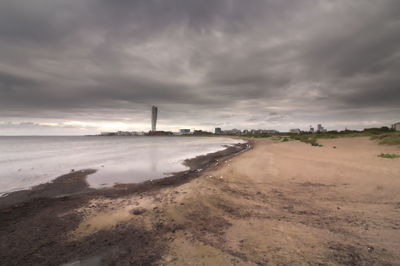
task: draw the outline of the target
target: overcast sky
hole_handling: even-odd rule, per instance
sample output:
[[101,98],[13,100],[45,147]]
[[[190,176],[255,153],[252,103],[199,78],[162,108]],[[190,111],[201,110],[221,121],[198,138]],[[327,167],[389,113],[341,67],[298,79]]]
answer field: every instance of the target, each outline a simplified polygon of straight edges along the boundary
[[248,129],[277,129],[283,131],[292,128],[308,129],[309,125],[321,123],[329,129],[360,128],[388,125],[400,120],[400,0],[395,0],[201,0],[0,0],[0,135],[25,134],[86,134],[115,130],[150,130],[151,105],[159,106],[159,130],[175,130],[182,128],[213,129],[214,127]]

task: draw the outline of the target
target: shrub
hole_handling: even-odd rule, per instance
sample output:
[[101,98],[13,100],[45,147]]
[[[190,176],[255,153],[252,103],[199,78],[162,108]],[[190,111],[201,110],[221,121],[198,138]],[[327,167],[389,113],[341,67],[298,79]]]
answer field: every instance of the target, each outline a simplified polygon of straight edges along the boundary
[[302,142],[307,143],[313,146],[321,147],[324,145],[319,144],[317,141],[317,137],[310,135],[297,135],[295,136],[291,136],[292,139],[297,140]]
[[382,154],[378,155],[378,157],[390,159],[400,158],[400,155],[396,154],[380,153]]

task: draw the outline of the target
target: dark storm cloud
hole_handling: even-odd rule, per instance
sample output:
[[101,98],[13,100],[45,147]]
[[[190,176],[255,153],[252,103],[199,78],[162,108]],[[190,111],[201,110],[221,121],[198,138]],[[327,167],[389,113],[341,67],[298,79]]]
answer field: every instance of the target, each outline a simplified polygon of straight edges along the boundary
[[6,92],[14,89],[20,87],[27,88],[31,87],[35,87],[39,84],[36,80],[25,77],[23,77],[12,74],[1,72],[0,73],[0,85],[2,89],[1,92]]
[[179,125],[219,125],[238,127],[262,127],[286,129],[296,122],[307,124],[325,120],[335,126],[357,122],[364,117],[358,114],[375,112],[374,119],[384,122],[398,119],[400,95],[398,71],[400,67],[400,4],[397,0],[370,1],[286,0],[252,0],[248,1],[230,0],[203,1],[191,0],[10,0],[0,2],[0,119],[11,121],[44,120],[118,121],[118,117],[131,116],[130,124],[147,116],[149,105],[158,104],[165,111],[163,119],[167,123]]

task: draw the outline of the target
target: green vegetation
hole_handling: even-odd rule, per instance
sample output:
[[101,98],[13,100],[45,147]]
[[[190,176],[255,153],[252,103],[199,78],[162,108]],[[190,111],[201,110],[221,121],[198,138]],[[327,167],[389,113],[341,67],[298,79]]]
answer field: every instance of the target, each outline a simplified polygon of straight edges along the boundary
[[400,132],[390,132],[392,133],[388,133],[372,136],[371,139],[379,140],[380,145],[381,144],[392,145],[400,145]]
[[217,137],[221,135],[217,135],[210,133],[206,133],[208,134],[185,134],[179,135],[177,136],[186,137]]
[[272,136],[269,134],[246,134],[244,135],[240,135],[242,136],[252,138],[269,138]]
[[380,153],[382,154],[378,155],[378,157],[390,159],[400,158],[400,155],[396,154],[390,154]]
[[250,134],[252,133],[244,134],[224,134],[216,135],[212,133],[206,132],[199,134],[187,134],[181,136],[205,136],[209,137],[214,136],[237,136],[249,138],[268,138],[272,137],[272,140],[281,142],[285,142],[293,140],[297,140],[311,145],[317,147],[323,147],[318,141],[320,139],[331,139],[343,137],[370,137],[371,139],[379,141],[380,144],[391,145],[400,145],[400,132],[396,132],[387,127],[382,127],[380,128],[373,128],[365,129],[362,131],[351,130],[337,131],[330,131],[322,133],[318,133],[312,134],[313,133],[304,132],[300,134],[282,133],[272,135],[270,134]]
[[305,135],[305,134],[303,135],[290,135],[291,139],[300,141],[306,143],[310,144],[310,145],[318,147],[322,147],[324,145],[319,144],[317,141],[317,135],[309,134]]
[[330,139],[342,137],[360,137],[364,136],[369,137],[374,140],[378,140],[380,144],[393,145],[400,145],[400,132],[396,132],[392,130],[387,127],[383,127],[381,128],[373,128],[365,129],[362,131],[354,131],[348,130],[337,132],[339,131],[330,131],[322,133],[310,134],[312,133],[291,134],[290,138],[294,140],[298,140],[307,143],[311,144],[313,146],[323,146],[318,143],[318,139]]

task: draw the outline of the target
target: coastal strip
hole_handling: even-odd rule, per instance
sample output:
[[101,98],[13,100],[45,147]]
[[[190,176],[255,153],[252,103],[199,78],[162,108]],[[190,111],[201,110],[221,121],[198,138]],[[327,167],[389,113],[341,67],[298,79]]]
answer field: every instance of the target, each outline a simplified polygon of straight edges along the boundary
[[0,260],[6,265],[114,265],[304,265],[396,265],[400,263],[399,248],[400,168],[399,162],[375,156],[381,153],[399,153],[399,147],[381,145],[367,137],[320,139],[321,146],[313,146],[297,140],[283,141],[272,139],[252,139],[251,149],[243,153],[216,158],[207,168],[191,168],[193,174],[199,173],[198,178],[189,178],[168,184],[138,187],[118,187],[107,194],[98,192],[58,198],[36,199],[12,208],[0,210]]
[[222,150],[188,159],[183,162],[184,165],[189,167],[189,170],[175,173],[163,178],[145,181],[137,183],[117,184],[115,186],[98,189],[91,188],[86,181],[88,175],[95,173],[97,169],[91,169],[73,170],[69,173],[59,176],[50,182],[38,185],[31,188],[12,192],[0,197],[0,210],[14,205],[28,202],[34,199],[59,198],[65,197],[90,196],[121,196],[121,195],[157,189],[165,186],[181,184],[199,176],[201,172],[217,165],[219,161],[229,158],[251,148],[252,144],[252,140],[246,140],[246,143],[237,143],[232,145],[228,145]]
[[[101,261],[120,255],[121,250],[112,243],[117,242],[123,242],[131,249],[135,250],[135,257],[128,260],[130,264],[148,265],[161,258],[165,246],[159,231],[149,231],[140,226],[119,227],[112,230],[103,230],[93,235],[89,235],[83,238],[76,238],[75,233],[87,219],[90,210],[105,209],[109,208],[92,204],[102,200],[118,201],[129,197],[142,198],[151,195],[155,198],[164,189],[174,188],[190,181],[200,176],[205,172],[219,167],[221,162],[228,160],[241,153],[252,148],[252,140],[244,143],[232,145],[221,151],[200,156],[184,161],[190,169],[158,180],[148,181],[136,184],[127,184],[99,190],[89,188],[85,180],[87,176],[96,170],[80,170],[62,176],[50,183],[40,185],[28,190],[14,192],[0,199],[0,242],[4,244],[0,246],[0,261],[5,265],[59,265],[71,261],[97,264]],[[106,221],[119,223],[118,217],[108,214]],[[111,209],[117,208],[118,204],[113,202]]]

